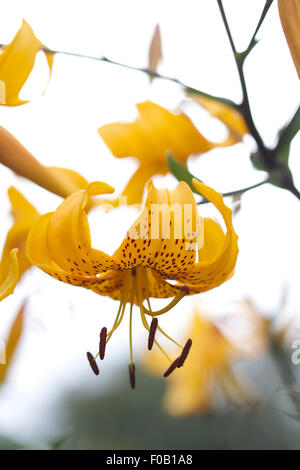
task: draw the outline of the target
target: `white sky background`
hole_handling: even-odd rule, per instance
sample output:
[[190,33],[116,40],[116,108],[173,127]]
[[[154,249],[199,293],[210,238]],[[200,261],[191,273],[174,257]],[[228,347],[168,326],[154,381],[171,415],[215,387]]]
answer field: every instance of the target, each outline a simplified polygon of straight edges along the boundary
[[[238,100],[241,96],[238,78],[230,49],[215,1],[193,0],[135,1],[131,0],[83,1],[0,0],[0,43],[7,43],[12,39],[24,18],[29,22],[39,39],[50,48],[98,56],[103,55],[121,62],[139,66],[147,65],[148,48],[156,23],[160,23],[163,45],[164,62],[158,70],[163,74],[176,77],[190,85],[210,93]],[[0,339],[3,338],[23,298],[29,297],[25,334],[6,384],[0,392],[0,431],[23,438],[44,437],[51,429],[51,419],[45,429],[44,418],[57,396],[67,387],[105,387],[114,375],[116,365],[127,353],[128,328],[125,324],[113,339],[102,367],[101,377],[97,379],[90,374],[85,355],[86,350],[96,350],[99,330],[103,325],[112,325],[118,303],[81,289],[61,284],[37,270],[31,270],[18,286],[16,294],[1,303]],[[148,76],[100,62],[57,55],[50,84],[44,97],[38,96],[47,81],[47,71],[42,57],[38,58],[37,67],[22,96],[36,94],[36,98],[27,105],[14,108],[0,107],[1,124],[15,135],[44,164],[75,169],[91,181],[97,179],[113,184],[118,194],[137,166],[133,159],[114,159],[96,131],[100,125],[119,120],[132,120],[136,115],[135,102],[151,100],[171,109],[176,107],[185,96],[179,86],[156,79],[150,86]],[[234,219],[239,238],[240,254],[235,277],[223,286],[200,297],[217,305],[216,310],[223,313],[227,301],[247,295],[268,315],[277,311],[283,287],[289,285],[288,313],[299,314],[299,275],[300,203],[292,194],[266,185],[243,196],[241,213]],[[266,142],[271,145],[275,142],[277,130],[289,119],[299,102],[299,82],[281,29],[275,1],[259,34],[261,41],[246,62],[247,81],[255,121]],[[249,150],[254,147],[250,138],[245,144],[222,150],[213,151],[190,162],[190,170],[221,193],[261,181],[265,175],[254,170],[249,160]],[[11,222],[6,190],[10,185],[14,185],[42,212],[56,209],[60,199],[17,177],[2,166],[0,173],[0,205],[2,214],[0,240],[2,244]],[[136,215],[133,209],[128,212],[96,213],[91,216],[94,246],[113,253]],[[263,0],[225,0],[224,4],[238,50],[245,48],[253,32],[264,4]],[[161,320],[166,329],[178,335],[200,296],[184,301]],[[196,105],[185,108],[201,131],[212,140],[221,140],[225,133],[222,125],[210,119]],[[296,185],[300,186],[300,169],[299,160],[300,140],[298,135],[292,144],[291,163]],[[174,177],[156,177],[157,186],[176,185]],[[136,326],[135,334],[141,347],[146,344],[146,333]],[[215,217],[214,209],[200,207]]]

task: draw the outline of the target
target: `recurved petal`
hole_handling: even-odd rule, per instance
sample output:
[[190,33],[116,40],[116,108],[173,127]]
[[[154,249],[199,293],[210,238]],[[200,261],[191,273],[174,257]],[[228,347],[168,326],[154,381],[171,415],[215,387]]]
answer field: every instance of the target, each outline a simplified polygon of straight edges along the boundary
[[12,227],[9,231],[7,235],[2,254],[0,265],[0,283],[4,281],[9,271],[10,262],[9,259],[9,254],[13,248],[18,248],[19,273],[20,277],[31,265],[26,255],[26,240],[30,229],[33,223],[39,216],[38,212],[25,198],[16,188],[12,187],[8,191],[8,195],[10,200],[14,222]]
[[[19,94],[28,77],[32,71],[37,53],[43,48],[43,44],[37,39],[28,23],[23,20],[22,26],[11,43],[7,46],[3,48],[3,52],[0,56],[0,80],[5,83],[5,105],[10,106],[14,106],[23,104],[27,102],[19,99]],[[53,55],[49,53],[46,57],[50,72],[53,64]]]
[[90,196],[112,192],[113,188],[104,183],[96,182],[88,185],[87,189],[74,193],[65,200],[55,212],[47,214],[39,218],[32,228],[28,238],[27,247],[27,255],[31,262],[46,271],[56,272],[56,268],[66,273],[70,273],[75,277],[83,278],[86,276],[92,276],[111,269],[114,265],[112,258],[103,252],[92,248],[90,230],[85,208],[89,200]]
[[[123,271],[121,272],[113,270],[103,274],[97,277],[97,280],[89,285],[88,288],[97,293],[104,296],[108,296],[116,300],[121,300],[122,296],[122,291],[124,283],[125,277],[125,272]],[[130,299],[130,292],[128,296]]]
[[33,227],[29,235],[27,242],[27,253],[31,262],[45,272],[58,280],[71,285],[87,288],[102,295],[108,295],[114,298],[120,298],[120,290],[123,284],[124,273],[110,271],[101,275],[91,275],[86,273],[82,274],[75,271],[74,267],[70,266],[66,269],[61,268],[51,257],[47,241],[48,235],[48,229],[53,213],[48,213],[38,218]]
[[194,187],[205,197],[214,204],[216,208],[220,211],[226,226],[227,232],[225,237],[221,234],[220,227],[214,223],[206,221],[206,230],[204,234],[204,252],[199,251],[199,257],[200,261],[194,264],[193,269],[187,274],[181,277],[180,282],[188,285],[191,289],[193,293],[206,291],[221,284],[227,280],[232,276],[236,263],[238,252],[238,238],[234,230],[232,222],[232,211],[224,204],[222,196],[211,188],[193,179]]
[[0,301],[2,300],[14,292],[19,276],[19,268],[17,254],[18,251],[19,250],[15,249],[10,252],[9,257],[9,269],[6,277],[0,286]]
[[210,113],[211,116],[216,118],[223,122],[228,129],[229,135],[225,141],[221,143],[221,146],[228,146],[233,145],[241,141],[245,135],[249,133],[247,125],[242,115],[237,110],[230,106],[212,99],[199,96],[191,95],[191,97]]
[[178,288],[176,286],[172,285],[168,282],[158,273],[151,269],[146,269],[146,276],[147,296],[155,298],[166,298],[175,296],[178,292]]
[[223,230],[219,224],[212,219],[208,218],[204,218],[204,228],[203,245],[202,249],[198,251],[198,261],[201,262],[209,261],[217,257],[222,251],[224,246],[225,236],[226,236]]
[[23,329],[25,302],[20,309],[14,321],[7,340],[6,343],[5,360],[5,364],[0,364],[0,385],[4,382],[14,354],[17,346],[19,342]]
[[70,195],[74,192],[78,191],[78,190],[87,188],[88,184],[89,184],[87,180],[81,175],[77,172],[73,170],[59,167],[47,167],[47,170],[52,174],[54,178],[62,184],[66,189],[66,194]]
[[192,269],[196,253],[197,223],[198,222],[196,205],[192,191],[186,183],[180,182],[174,190],[160,189],[155,188],[152,182],[148,183],[148,195],[144,209],[138,218],[129,230],[125,239],[113,256],[120,267],[126,269],[138,266],[150,267],[164,276],[175,279],[182,274]]

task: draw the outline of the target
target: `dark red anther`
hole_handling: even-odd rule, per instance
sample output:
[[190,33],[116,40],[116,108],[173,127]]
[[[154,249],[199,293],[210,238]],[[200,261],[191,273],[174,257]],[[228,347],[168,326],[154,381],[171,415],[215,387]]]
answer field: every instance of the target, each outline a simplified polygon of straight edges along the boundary
[[99,351],[99,355],[101,360],[103,360],[105,355],[106,343],[107,332],[107,328],[105,327],[104,326],[101,330],[100,334]]
[[89,363],[91,367],[91,368],[95,374],[95,375],[99,375],[99,369],[95,360],[93,356],[90,352],[87,352],[87,356]]
[[130,385],[132,389],[134,389],[136,384],[135,371],[135,366],[132,362],[132,364],[129,364],[129,375]]
[[179,362],[177,367],[182,367],[189,353],[190,349],[192,345],[192,340],[190,339],[188,339],[183,349],[181,354],[178,359]]
[[166,371],[163,376],[166,378],[178,367],[179,367],[179,363],[180,357],[174,360],[170,366]]
[[189,286],[185,285],[181,285],[183,286],[179,286],[179,290],[183,291],[187,296],[190,292],[190,290]]
[[152,349],[154,342],[155,338],[155,334],[158,326],[158,320],[155,316],[152,320],[150,327],[148,341],[148,349],[149,351]]

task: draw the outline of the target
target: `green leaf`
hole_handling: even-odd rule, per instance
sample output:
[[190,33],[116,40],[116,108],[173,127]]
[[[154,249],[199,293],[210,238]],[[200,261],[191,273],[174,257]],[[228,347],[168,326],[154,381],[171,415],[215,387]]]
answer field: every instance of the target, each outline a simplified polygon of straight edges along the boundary
[[276,147],[277,159],[282,163],[286,165],[288,164],[289,155],[290,151],[290,146],[293,139],[300,129],[300,105],[292,118],[287,125],[280,130],[278,134],[279,139]]
[[195,194],[201,195],[194,187],[192,183],[192,179],[196,179],[201,182],[203,182],[198,178],[196,177],[188,171],[188,169],[171,155],[172,154],[167,154],[167,162],[170,172],[175,176],[178,181],[183,181],[187,183]]

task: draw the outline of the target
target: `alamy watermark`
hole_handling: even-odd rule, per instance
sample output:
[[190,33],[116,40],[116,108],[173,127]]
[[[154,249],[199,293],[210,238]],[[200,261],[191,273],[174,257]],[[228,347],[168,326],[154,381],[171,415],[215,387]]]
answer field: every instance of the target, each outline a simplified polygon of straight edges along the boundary
[[0,340],[0,365],[6,364],[6,343],[4,341]]
[[[198,250],[202,248],[204,243],[204,218],[199,215],[195,205],[191,204],[181,204],[177,203],[170,205],[166,203],[157,204],[153,203],[149,206],[144,206],[141,204],[130,205],[142,211],[128,231],[128,235],[130,239],[136,240],[140,239],[145,240],[183,240],[186,250]],[[123,196],[119,198],[119,207],[127,207],[127,197]],[[110,210],[113,206],[107,202],[100,205],[105,210]]]
[[4,81],[0,80],[0,105],[5,105],[6,103],[6,85]]
[[292,354],[291,356],[291,360],[294,365],[299,365],[300,363],[300,340],[298,339],[292,342],[291,348],[295,350]]

